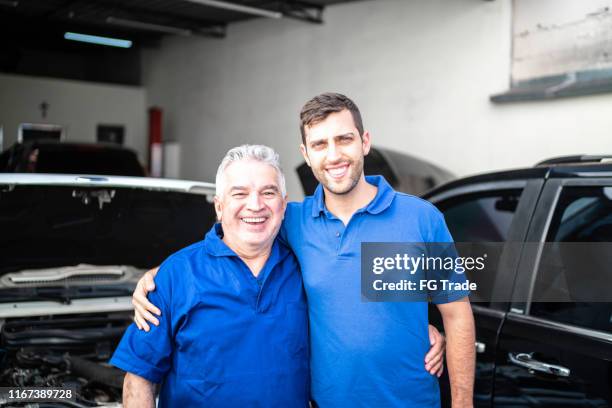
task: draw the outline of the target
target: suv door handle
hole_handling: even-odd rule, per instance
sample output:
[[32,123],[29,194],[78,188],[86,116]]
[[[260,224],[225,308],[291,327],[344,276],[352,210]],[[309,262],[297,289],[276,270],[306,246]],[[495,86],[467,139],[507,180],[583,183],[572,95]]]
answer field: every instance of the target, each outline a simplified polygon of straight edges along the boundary
[[561,377],[569,377],[570,373],[570,369],[558,365],[554,365],[542,362],[541,362],[532,358],[533,353],[508,353],[509,361],[513,364],[529,369],[529,370],[541,372]]

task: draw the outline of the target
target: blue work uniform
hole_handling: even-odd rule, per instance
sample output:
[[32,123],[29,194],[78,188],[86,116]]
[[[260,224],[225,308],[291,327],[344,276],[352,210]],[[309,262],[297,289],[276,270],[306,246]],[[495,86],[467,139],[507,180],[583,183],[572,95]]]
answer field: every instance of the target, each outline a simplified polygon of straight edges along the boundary
[[[367,302],[361,298],[360,259],[360,242],[453,242],[442,215],[433,205],[419,198],[394,191],[382,176],[366,177],[367,182],[377,187],[377,194],[369,204],[355,213],[346,226],[325,207],[322,185],[318,186],[314,195],[305,199],[303,203],[289,203],[282,229],[282,237],[287,240],[299,260],[308,302],[311,349],[311,397],[321,408],[362,407],[436,407],[440,405],[438,379],[424,369],[424,358],[430,347],[428,332],[428,302]],[[450,293],[436,293],[432,301],[442,303],[451,302],[467,296],[469,292],[454,291]],[[455,281],[464,281],[463,275],[455,275]]]
[[293,254],[284,244],[275,239],[269,258],[256,279],[244,262],[221,240],[221,226],[217,223],[204,239],[170,256],[161,266],[155,280],[157,289],[149,294],[151,300],[162,312],[159,326],[152,326],[150,332],[141,331],[133,324],[128,328],[112,358],[111,364],[155,383],[162,383],[159,398],[159,407],[307,407],[309,398],[308,344],[307,311],[298,264]]

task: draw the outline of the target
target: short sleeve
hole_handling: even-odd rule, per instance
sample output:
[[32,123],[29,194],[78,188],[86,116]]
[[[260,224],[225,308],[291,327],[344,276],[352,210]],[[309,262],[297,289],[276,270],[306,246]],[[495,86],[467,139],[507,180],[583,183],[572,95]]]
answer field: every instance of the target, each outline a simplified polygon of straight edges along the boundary
[[161,313],[159,326],[150,324],[150,331],[139,330],[134,323],[129,326],[115,351],[110,363],[115,366],[125,371],[135,374],[155,383],[160,383],[168,372],[171,366],[173,336],[172,329],[171,298],[172,288],[171,272],[173,268],[171,262],[166,261],[160,268],[155,278],[156,290],[148,295],[149,300],[160,309]]
[[432,239],[434,251],[433,256],[438,256],[443,258],[445,262],[443,264],[448,265],[452,262],[453,267],[435,272],[434,276],[438,281],[437,289],[429,292],[429,296],[432,303],[437,304],[441,304],[453,302],[470,295],[470,291],[459,286],[467,281],[463,268],[459,267],[461,264],[461,258],[457,252],[454,245],[454,241],[442,215],[439,211],[436,211],[436,216],[433,224]]

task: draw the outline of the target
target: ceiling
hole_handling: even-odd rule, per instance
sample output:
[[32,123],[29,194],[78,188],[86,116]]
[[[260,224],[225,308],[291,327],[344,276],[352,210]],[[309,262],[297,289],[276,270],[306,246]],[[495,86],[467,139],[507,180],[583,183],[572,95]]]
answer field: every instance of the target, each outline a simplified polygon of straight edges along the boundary
[[[232,23],[257,18],[287,18],[295,20],[295,24],[324,24],[324,6],[355,0],[195,0],[0,0],[0,72],[140,85],[140,63],[139,50],[145,47],[157,47],[163,36],[199,36],[223,40]],[[130,40],[133,46],[127,50],[64,40],[65,32],[72,32]],[[267,17],[261,15],[271,13],[276,15]]]
[[[147,44],[147,40],[159,39],[161,35],[199,35],[223,38],[228,24],[255,18],[262,18],[258,13],[276,12],[280,16],[312,23],[323,23],[323,15],[324,7],[331,4],[347,2],[352,0],[310,0],[306,1],[288,0],[144,0],[0,0],[0,16],[3,30],[11,30],[20,35],[25,27],[38,33],[80,29],[92,34],[121,35],[130,37]],[[234,10],[230,8],[245,8]]]

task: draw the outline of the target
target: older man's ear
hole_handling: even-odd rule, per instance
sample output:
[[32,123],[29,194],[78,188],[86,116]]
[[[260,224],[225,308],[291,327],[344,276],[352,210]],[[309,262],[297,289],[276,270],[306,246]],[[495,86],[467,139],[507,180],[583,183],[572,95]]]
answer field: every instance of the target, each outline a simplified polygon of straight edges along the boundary
[[219,197],[215,195],[214,198],[214,206],[216,214],[217,220],[219,222],[221,222],[222,218],[222,205],[221,201]]

